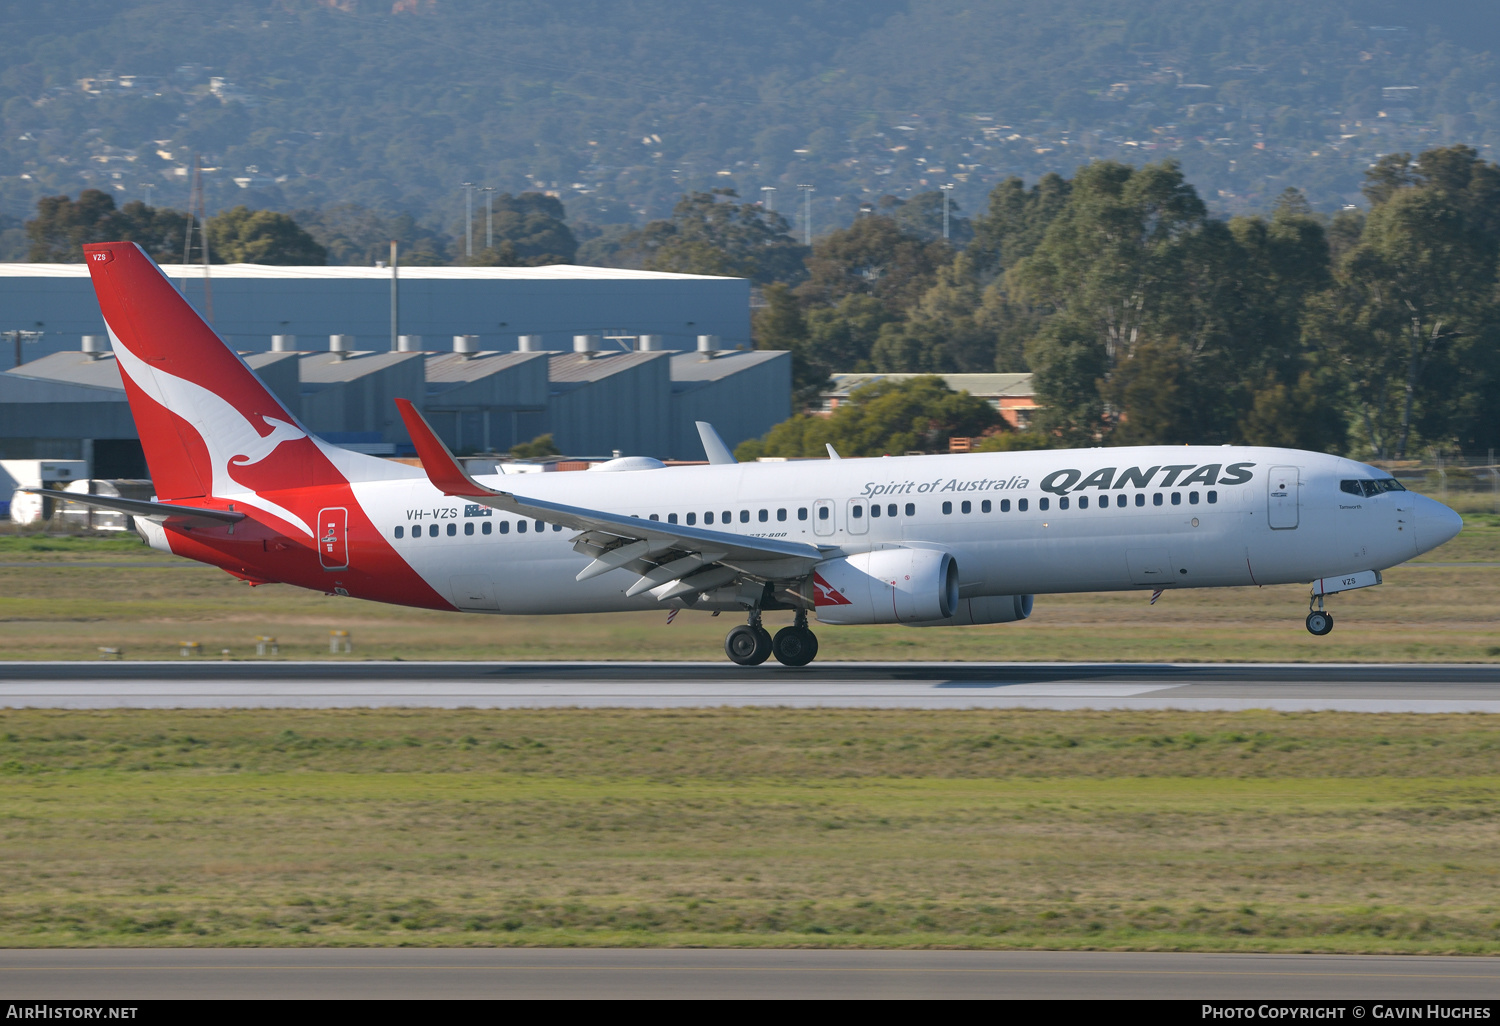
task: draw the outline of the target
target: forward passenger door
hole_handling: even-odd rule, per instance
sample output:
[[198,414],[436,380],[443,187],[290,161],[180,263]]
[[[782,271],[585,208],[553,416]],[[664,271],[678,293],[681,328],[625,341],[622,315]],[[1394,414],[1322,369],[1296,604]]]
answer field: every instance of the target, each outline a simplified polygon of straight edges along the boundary
[[1268,480],[1268,525],[1272,530],[1295,529],[1299,524],[1300,490],[1299,467],[1276,466],[1270,469]]

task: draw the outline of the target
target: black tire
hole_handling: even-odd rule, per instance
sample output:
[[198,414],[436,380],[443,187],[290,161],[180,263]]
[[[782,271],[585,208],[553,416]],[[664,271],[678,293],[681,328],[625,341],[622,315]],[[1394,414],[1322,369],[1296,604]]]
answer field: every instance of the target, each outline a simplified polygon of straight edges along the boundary
[[779,663],[791,667],[801,667],[811,662],[816,655],[818,646],[815,635],[809,630],[790,625],[778,632],[775,636],[773,644],[773,654]]
[[755,627],[760,644],[755,660],[756,665],[764,662],[771,657],[774,646],[773,638],[770,632],[762,626]]
[[1306,621],[1307,630],[1315,636],[1321,637],[1330,633],[1333,628],[1333,617],[1329,613],[1321,611],[1314,611],[1309,614]]
[[738,665],[753,666],[765,661],[770,654],[771,640],[764,630],[760,630],[747,624],[734,627],[727,635],[725,641],[725,652],[729,659]]

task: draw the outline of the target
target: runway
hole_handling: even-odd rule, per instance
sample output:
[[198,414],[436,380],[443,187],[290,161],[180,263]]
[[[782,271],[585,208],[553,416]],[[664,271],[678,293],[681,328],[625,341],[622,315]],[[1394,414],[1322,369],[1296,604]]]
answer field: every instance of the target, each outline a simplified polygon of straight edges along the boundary
[[386,706],[457,708],[619,707],[642,708],[741,706],[956,709],[985,708],[1238,710],[1260,708],[1290,711],[1333,710],[1365,712],[1500,712],[1500,665],[1366,664],[1220,664],[820,663],[800,670],[771,665],[745,669],[727,663],[183,662],[0,663],[0,707],[89,708],[381,707]]
[[1291,1000],[1492,1000],[1500,996],[1500,958],[1096,952],[1050,952],[649,949],[236,949],[0,950],[0,989],[6,997],[40,999],[328,998],[332,999],[623,998],[753,998],[922,999],[1025,998]]

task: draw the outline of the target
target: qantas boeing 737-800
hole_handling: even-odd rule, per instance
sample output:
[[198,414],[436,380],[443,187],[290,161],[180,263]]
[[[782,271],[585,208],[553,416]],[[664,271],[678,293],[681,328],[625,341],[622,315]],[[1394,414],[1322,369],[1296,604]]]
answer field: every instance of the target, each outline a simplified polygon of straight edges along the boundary
[[[157,494],[154,502],[69,494],[68,499],[130,513],[150,546],[214,565],[253,584],[280,582],[333,594],[426,608],[488,613],[541,614],[676,608],[747,614],[725,639],[726,653],[735,663],[806,665],[818,652],[807,614],[826,624],[972,625],[1004,623],[1028,618],[1035,594],[1313,583],[1307,629],[1320,636],[1333,627],[1323,596],[1380,583],[1380,571],[1444,543],[1463,526],[1457,514],[1368,465],[1320,453],[1253,446],[1120,448],[737,464],[711,429],[701,426],[711,465],[668,469],[652,458],[626,456],[581,472],[515,477],[466,474],[409,400],[397,401],[423,466],[418,469],[334,446],[307,431],[189,305],[138,246],[112,242],[83,247]],[[760,622],[764,610],[794,610],[795,622],[772,637]]]

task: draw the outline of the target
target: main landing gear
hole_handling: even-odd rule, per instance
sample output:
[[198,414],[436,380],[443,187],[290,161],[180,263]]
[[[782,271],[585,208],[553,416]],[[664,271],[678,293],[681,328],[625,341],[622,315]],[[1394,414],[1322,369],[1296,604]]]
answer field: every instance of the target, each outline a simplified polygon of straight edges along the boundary
[[762,624],[759,608],[750,612],[748,622],[732,629],[725,638],[725,653],[736,664],[747,666],[759,665],[772,655],[783,665],[797,667],[806,665],[814,659],[818,651],[818,643],[815,635],[807,626],[806,610],[797,610],[794,624],[778,631],[774,638]]
[[1333,628],[1334,622],[1332,615],[1324,609],[1324,599],[1321,594],[1310,600],[1310,611],[1306,619],[1306,628],[1312,635],[1321,637],[1329,634]]

